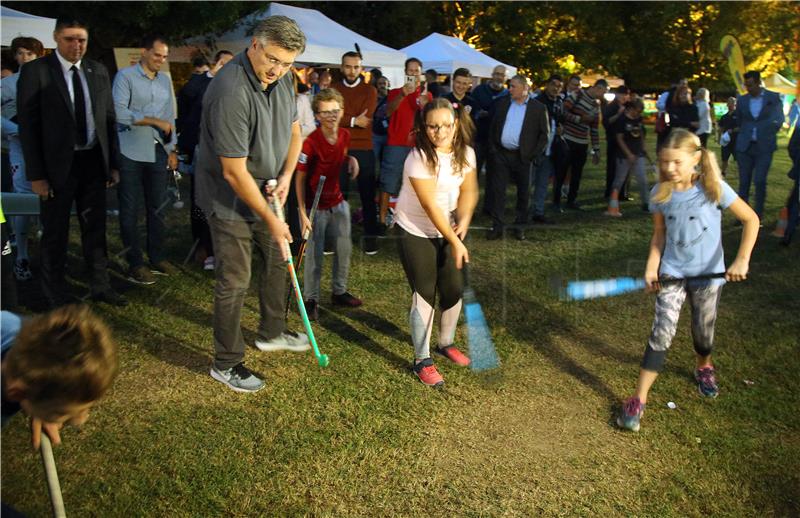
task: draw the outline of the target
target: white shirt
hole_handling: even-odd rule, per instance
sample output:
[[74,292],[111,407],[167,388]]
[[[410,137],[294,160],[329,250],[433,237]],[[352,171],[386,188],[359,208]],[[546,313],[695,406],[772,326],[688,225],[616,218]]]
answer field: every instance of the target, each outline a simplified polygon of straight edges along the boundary
[[437,153],[438,159],[438,174],[433,174],[427,166],[424,157],[418,149],[412,149],[405,161],[403,172],[403,181],[395,211],[396,221],[398,225],[409,233],[419,237],[436,238],[442,236],[421,205],[410,179],[415,178],[436,180],[435,203],[448,222],[454,222],[451,216],[452,212],[456,209],[460,192],[460,188],[466,174],[474,174],[476,167],[476,160],[474,150],[468,146],[467,151],[468,165],[461,174],[454,173],[452,167],[452,154]]
[[703,99],[698,99],[695,103],[698,109],[699,121],[699,128],[694,132],[698,135],[708,134],[711,133],[711,115],[709,103]]
[[[750,96],[749,109],[752,116],[754,120],[758,119],[763,106],[763,98],[764,100],[763,89],[758,96]],[[751,137],[751,141],[756,141],[758,137],[757,132],[757,127],[758,126],[754,125]]]
[[73,64],[65,59],[56,51],[55,53],[61,65],[64,77],[71,101],[74,107],[73,73],[71,69],[73,65],[77,67],[79,71],[79,75],[83,88],[86,112],[87,132],[87,145],[82,147],[76,146],[75,150],[90,149],[95,145],[96,139],[96,129],[93,114],[91,98],[87,80],[84,72],[81,67],[82,59]]
[[316,128],[316,120],[313,113],[310,97],[311,96],[307,93],[297,95],[296,100],[298,116],[298,121],[300,122],[302,138],[305,138],[313,132]]

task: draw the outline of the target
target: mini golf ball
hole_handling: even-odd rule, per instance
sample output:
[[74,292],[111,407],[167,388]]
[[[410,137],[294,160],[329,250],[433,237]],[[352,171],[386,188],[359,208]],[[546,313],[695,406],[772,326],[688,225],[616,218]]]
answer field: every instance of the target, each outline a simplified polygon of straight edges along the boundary
[[667,403],[668,408],[673,409],[673,410],[676,409],[677,405],[673,402],[671,401]]

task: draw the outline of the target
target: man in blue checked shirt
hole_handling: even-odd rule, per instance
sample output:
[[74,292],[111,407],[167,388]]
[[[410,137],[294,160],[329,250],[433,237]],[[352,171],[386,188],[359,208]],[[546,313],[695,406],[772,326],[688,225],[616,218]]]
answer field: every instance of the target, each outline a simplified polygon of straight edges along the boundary
[[[138,284],[153,284],[156,280],[155,275],[170,275],[178,272],[164,257],[165,216],[169,170],[177,169],[174,93],[170,77],[159,72],[168,55],[168,46],[163,36],[153,35],[144,38],[141,62],[119,71],[114,80],[113,90],[121,157],[118,193],[119,201],[120,232],[129,265],[128,280]],[[150,267],[145,266],[139,239],[137,206],[139,186],[143,189],[146,209],[147,249]]]

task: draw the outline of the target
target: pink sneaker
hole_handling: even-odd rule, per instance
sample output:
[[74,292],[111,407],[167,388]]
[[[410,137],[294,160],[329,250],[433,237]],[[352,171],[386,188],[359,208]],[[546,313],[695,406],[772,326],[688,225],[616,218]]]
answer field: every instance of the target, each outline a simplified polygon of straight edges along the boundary
[[466,366],[470,365],[471,361],[470,359],[453,345],[443,347],[438,347],[436,350],[437,353],[442,355],[458,365],[462,366]]
[[425,385],[432,386],[440,386],[444,384],[444,380],[437,370],[430,358],[427,358],[414,365],[413,370],[418,377]]

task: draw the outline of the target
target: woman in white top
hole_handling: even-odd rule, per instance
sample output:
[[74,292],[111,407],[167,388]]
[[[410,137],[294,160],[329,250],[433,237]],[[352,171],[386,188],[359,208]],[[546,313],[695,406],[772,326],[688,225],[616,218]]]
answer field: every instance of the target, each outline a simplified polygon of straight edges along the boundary
[[415,350],[414,371],[423,383],[432,386],[443,385],[443,379],[436,369],[430,356],[430,338],[432,332],[435,300],[437,296],[441,315],[437,352],[459,365],[469,365],[470,360],[453,345],[461,304],[463,280],[460,270],[469,259],[468,252],[462,241],[466,236],[478,196],[475,154],[469,144],[473,127],[466,112],[453,106],[447,99],[438,98],[425,105],[415,120],[416,145],[405,161],[402,186],[396,208],[396,220],[400,255],[412,292],[410,316],[411,335]]
[[695,102],[698,110],[699,120],[699,128],[694,132],[699,136],[702,148],[706,148],[708,138],[713,129],[713,121],[714,117],[713,108],[710,103],[710,92],[705,88],[700,88],[697,90]]

